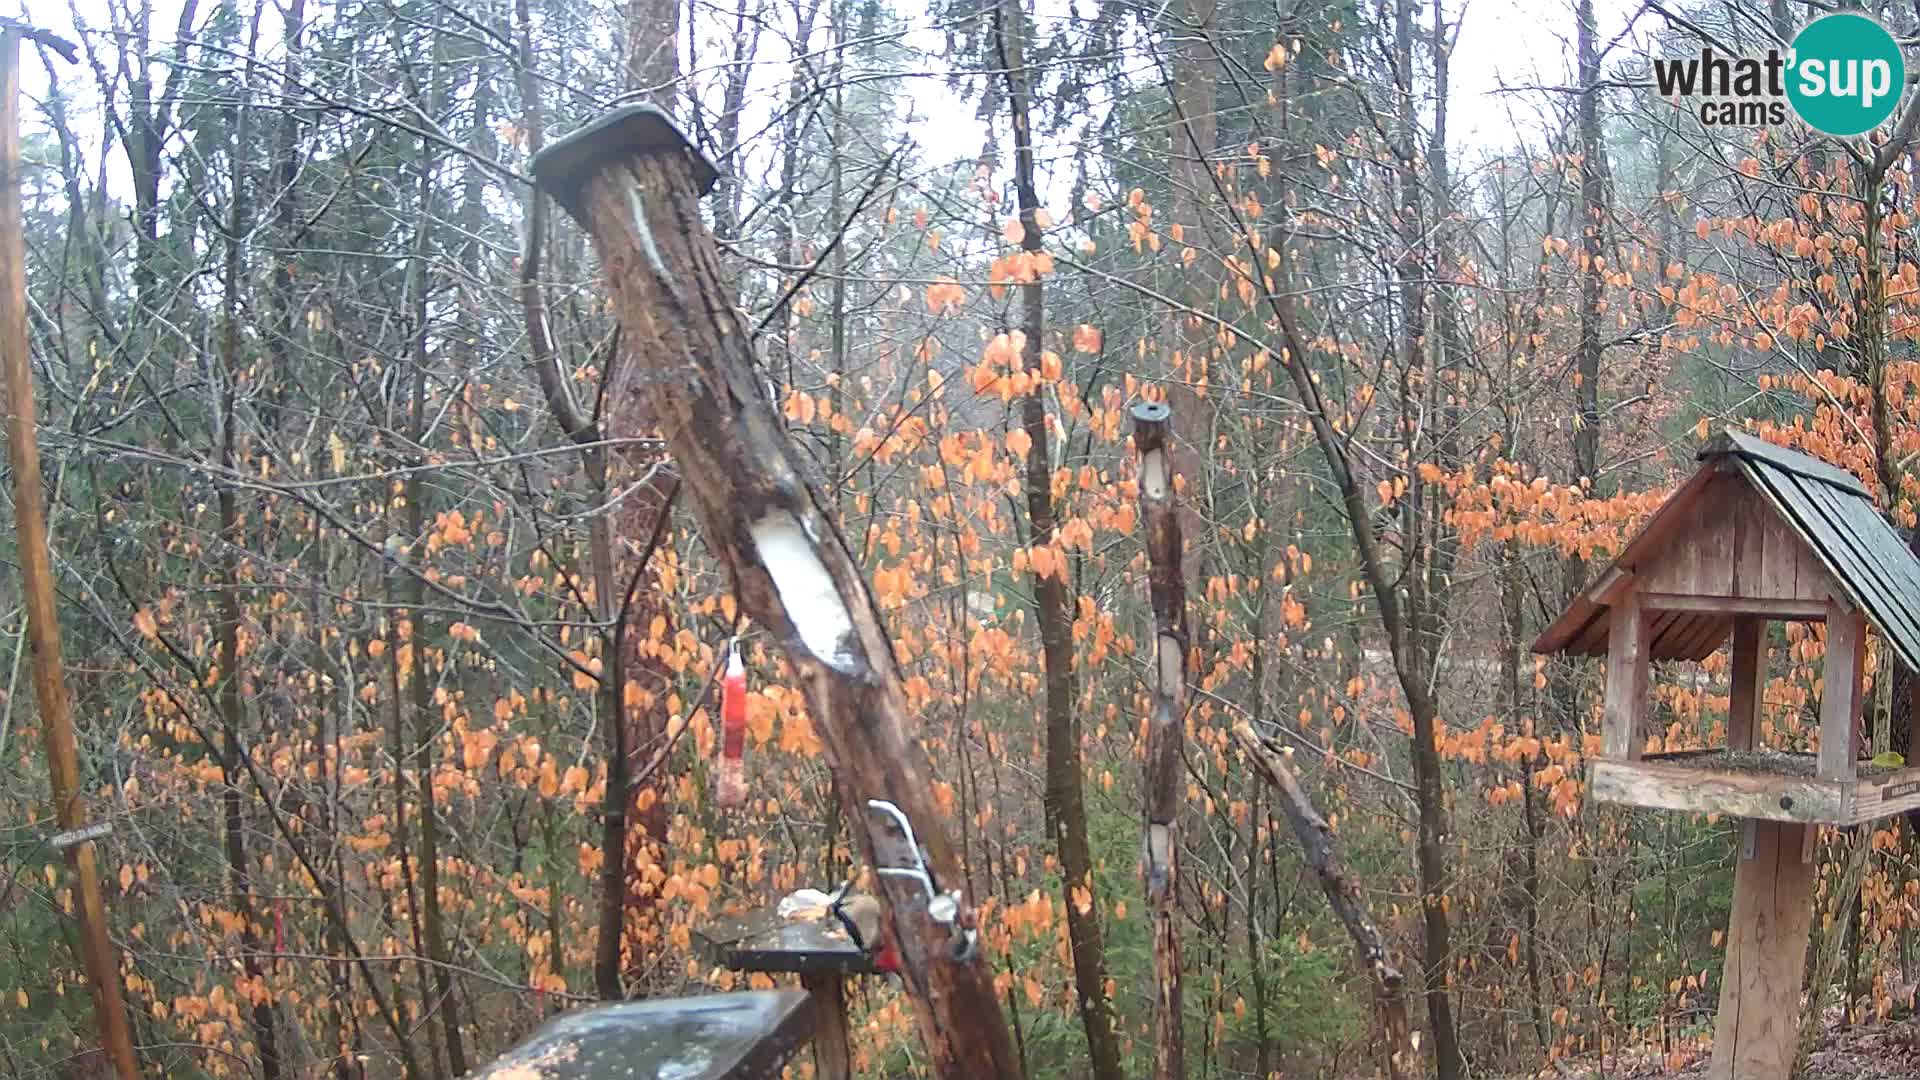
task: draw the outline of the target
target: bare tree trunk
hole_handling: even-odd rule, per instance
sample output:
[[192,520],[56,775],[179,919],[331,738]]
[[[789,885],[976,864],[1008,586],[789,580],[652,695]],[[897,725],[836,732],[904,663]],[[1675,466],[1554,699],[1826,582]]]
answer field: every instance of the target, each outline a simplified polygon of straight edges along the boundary
[[[1074,706],[1073,615],[1067,593],[1065,556],[1057,551],[1049,573],[1034,567],[1033,582],[1045,673],[1046,759],[1045,815],[1061,869],[1064,905],[1081,1019],[1087,1036],[1091,1071],[1096,1080],[1118,1080],[1122,1075],[1118,1041],[1107,996],[1099,895],[1093,878],[1084,802],[1081,724]],[[1001,65],[1006,75],[1015,149],[1015,176],[1024,251],[1037,256],[1043,247],[1029,111],[1030,77],[1024,66],[1025,13],[1019,0],[1004,0],[995,8]],[[1031,444],[1024,464],[1029,543],[1035,551],[1051,548],[1057,531],[1052,494],[1051,440],[1044,400],[1045,380],[1039,378],[1021,403],[1023,428]],[[1037,272],[1021,286],[1024,370],[1037,376],[1043,371],[1044,287]]]
[[[245,813],[241,795],[240,742],[245,724],[242,683],[246,680],[241,653],[242,598],[246,587],[240,576],[240,555],[248,549],[236,486],[222,484],[217,495],[221,534],[220,574],[223,586],[217,632],[223,668],[218,700],[223,736],[221,751],[223,832],[231,900],[241,927],[242,969],[250,980],[264,981],[246,841]],[[233,126],[231,204],[226,236],[222,310],[220,442],[218,461],[225,476],[245,472],[239,453],[239,386],[245,376],[240,343],[241,296],[245,266],[241,248],[250,225],[247,176],[251,133],[250,91],[259,15],[256,5],[250,32],[247,63]],[[279,1080],[280,1067],[274,1003],[269,995],[255,1003],[249,1013],[263,1080]]]

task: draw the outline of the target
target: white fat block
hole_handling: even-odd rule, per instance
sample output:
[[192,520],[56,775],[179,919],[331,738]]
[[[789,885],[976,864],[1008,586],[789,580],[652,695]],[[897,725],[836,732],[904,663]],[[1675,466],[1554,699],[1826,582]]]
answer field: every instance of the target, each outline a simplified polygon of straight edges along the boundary
[[845,666],[851,659],[848,644],[854,633],[851,618],[831,576],[816,552],[814,539],[793,514],[781,509],[772,509],[750,526],[750,535],[761,562],[771,578],[785,611],[804,645],[819,660],[837,668]]

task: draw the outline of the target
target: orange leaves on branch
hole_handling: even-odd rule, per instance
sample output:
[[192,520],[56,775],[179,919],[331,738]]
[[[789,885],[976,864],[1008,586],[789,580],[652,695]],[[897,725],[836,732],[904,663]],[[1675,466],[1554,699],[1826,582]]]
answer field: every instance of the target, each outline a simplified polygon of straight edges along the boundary
[[159,635],[158,625],[154,615],[148,608],[142,607],[135,612],[132,622],[135,629],[143,636],[151,640],[157,640]]
[[957,310],[963,305],[966,297],[965,289],[953,278],[943,275],[926,288],[926,302],[930,312],[937,315]]
[[1073,346],[1076,351],[1084,353],[1096,353],[1100,351],[1102,343],[1102,335],[1100,329],[1084,323],[1075,326],[1073,333]]

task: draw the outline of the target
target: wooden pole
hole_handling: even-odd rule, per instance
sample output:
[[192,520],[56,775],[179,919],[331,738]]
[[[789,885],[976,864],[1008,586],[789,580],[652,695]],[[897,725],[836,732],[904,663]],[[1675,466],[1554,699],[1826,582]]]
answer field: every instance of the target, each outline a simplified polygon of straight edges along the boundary
[[815,1024],[813,1043],[813,1057],[815,1065],[815,1080],[851,1080],[852,1076],[848,1012],[846,998],[845,978],[839,971],[804,971],[799,979],[813,1001]]
[[23,36],[43,37],[15,24],[0,25],[0,351],[7,403],[8,450],[15,486],[16,537],[32,659],[32,674],[48,762],[56,820],[65,837],[84,837],[62,845],[78,894],[78,918],[82,957],[88,974],[103,1047],[122,1080],[140,1076],[123,1001],[118,952],[108,936],[94,843],[82,833],[90,825],[81,786],[76,742],[64,679],[36,430],[27,320],[20,136],[19,46]]
[[1712,1059],[1707,1075],[1712,1080],[1788,1080],[1795,1058],[1816,868],[1810,846],[1817,825],[1746,819],[1737,868]]
[[1169,439],[1171,410],[1165,403],[1145,402],[1133,406],[1135,451],[1139,454],[1138,497],[1149,564],[1149,589],[1155,620],[1154,708],[1149,721],[1144,786],[1145,831],[1142,869],[1154,951],[1153,1076],[1158,1080],[1181,1080],[1184,1076],[1182,960],[1178,932],[1178,815],[1184,771],[1181,751],[1186,708],[1188,637],[1182,537]]
[[755,364],[750,329],[734,305],[698,201],[718,175],[661,110],[643,105],[618,109],[547,147],[531,162],[536,181],[586,229],[603,263],[630,359],[609,390],[610,434],[631,434],[620,423],[641,403],[661,427],[709,546],[729,569],[742,611],[777,639],[803,691],[856,841],[870,866],[886,913],[883,935],[899,949],[902,976],[936,1075],[957,1080],[1023,1075],[977,936],[976,919],[945,821],[925,776],[924,751],[906,736],[919,723],[910,716],[893,650],[854,554],[836,525],[814,463],[792,445]]

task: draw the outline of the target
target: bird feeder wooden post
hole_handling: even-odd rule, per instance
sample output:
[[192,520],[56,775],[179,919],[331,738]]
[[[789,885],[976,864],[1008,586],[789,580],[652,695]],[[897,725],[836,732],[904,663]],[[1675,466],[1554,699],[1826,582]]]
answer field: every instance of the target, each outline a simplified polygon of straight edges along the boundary
[[[1815,885],[1815,843],[1820,825],[1858,825],[1920,807],[1920,767],[1862,770],[1864,673],[1868,627],[1909,666],[1920,660],[1920,563],[1877,512],[1861,481],[1826,462],[1729,430],[1701,449],[1701,468],[1654,513],[1640,533],[1534,644],[1537,652],[1607,657],[1601,756],[1590,766],[1591,794],[1601,802],[1740,818],[1742,824],[1711,1080],[1787,1080],[1794,1060]],[[1767,680],[1769,620],[1823,623],[1826,648],[1817,753],[1785,753],[1767,748],[1761,707]],[[1649,670],[1652,660],[1703,660],[1731,640],[1730,703],[1724,746],[1665,753],[1658,725],[1650,723]]]
[[862,573],[825,500],[813,462],[792,446],[755,365],[750,328],[735,307],[698,202],[718,178],[716,169],[657,107],[631,106],[613,111],[543,149],[531,163],[536,181],[586,229],[603,264],[624,338],[623,363],[609,390],[610,432],[626,437],[621,418],[642,398],[661,428],[709,547],[729,570],[742,611],[779,643],[802,689],[862,855],[875,870],[876,891],[886,910],[883,933],[898,949],[904,979],[935,1074],[959,1080],[1023,1075],[979,942],[973,906],[924,766],[924,752],[906,737],[911,724],[895,657]]

